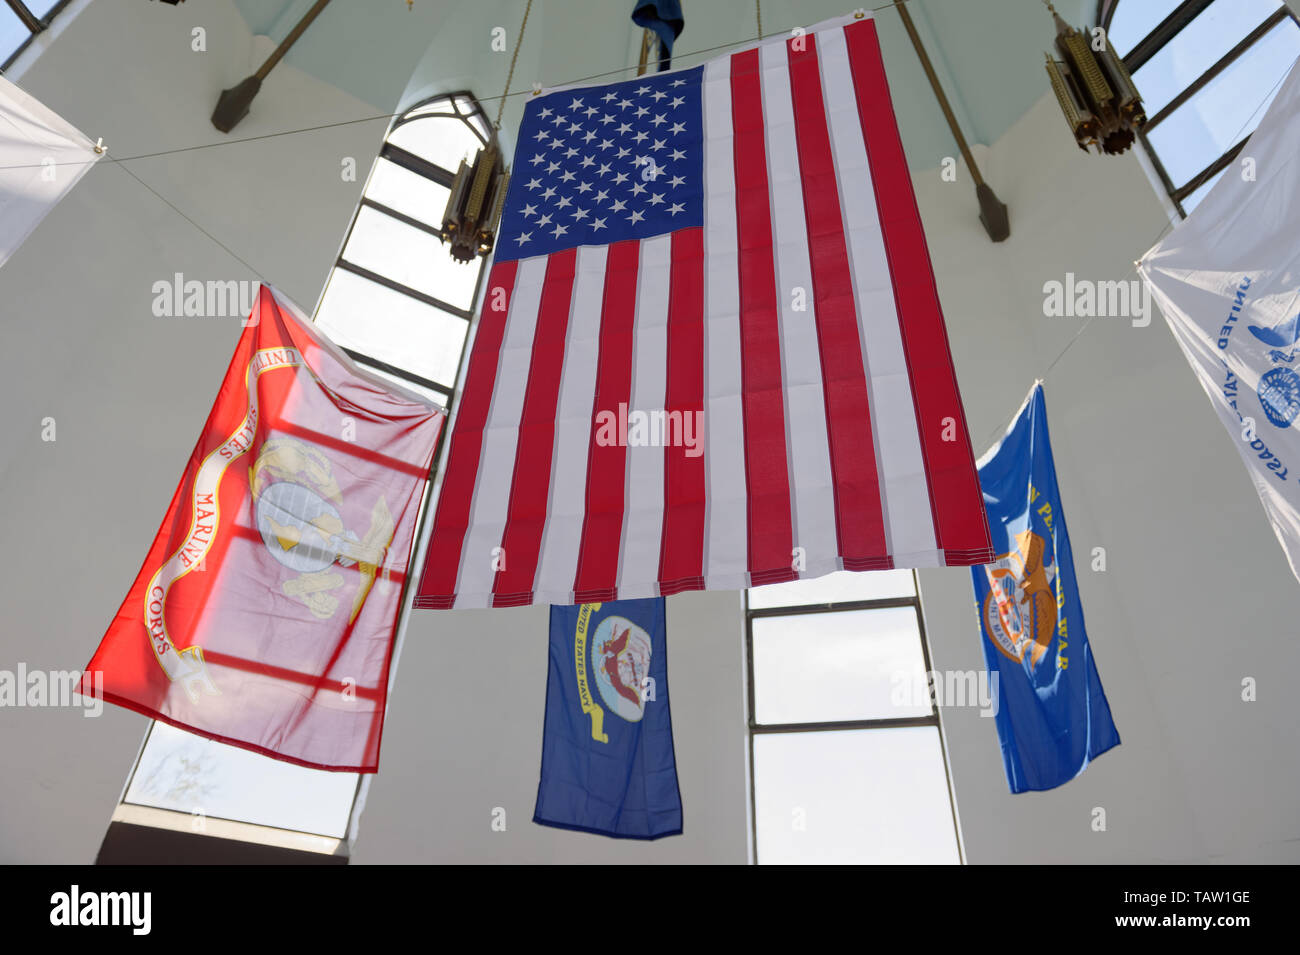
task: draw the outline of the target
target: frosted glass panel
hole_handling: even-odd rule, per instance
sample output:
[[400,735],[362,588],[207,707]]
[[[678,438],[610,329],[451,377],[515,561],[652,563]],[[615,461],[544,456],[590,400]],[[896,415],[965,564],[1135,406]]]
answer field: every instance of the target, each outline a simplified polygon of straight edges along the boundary
[[757,857],[759,864],[956,864],[960,862],[938,730],[932,726],[887,729],[760,734],[754,737],[754,763]]
[[340,838],[345,837],[359,774],[308,769],[194,735],[163,723],[155,722],[123,802]]
[[914,596],[915,590],[913,574],[909,569],[866,572],[840,571],[816,578],[756,587],[749,590],[749,606],[754,609],[774,607],[868,600]]
[[479,258],[466,264],[452,259],[447,249],[437,237],[374,209],[362,206],[342,256],[344,260],[461,309],[470,310],[473,305],[478,274],[483,260]]
[[434,227],[440,227],[450,190],[434,181],[381,158],[376,161],[366,192],[366,197]]
[[[465,122],[458,118],[439,118],[419,119],[402,125],[387,138],[389,142],[432,162],[454,174],[457,170],[461,159],[471,161],[483,144]],[[443,104],[440,109],[450,109],[449,104]]]
[[925,669],[916,612],[912,607],[756,618],[752,621],[755,718],[761,724],[904,718],[930,715],[932,709],[925,689]]
[[341,269],[336,269],[317,313],[316,324],[336,343],[448,387],[453,387],[468,326],[465,320]]

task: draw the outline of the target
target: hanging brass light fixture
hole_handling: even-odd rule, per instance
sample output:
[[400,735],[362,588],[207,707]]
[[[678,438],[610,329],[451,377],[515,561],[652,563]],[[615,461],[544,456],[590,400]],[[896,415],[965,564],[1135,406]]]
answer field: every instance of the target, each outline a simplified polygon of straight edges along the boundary
[[450,245],[450,254],[458,261],[467,263],[492,251],[509,181],[509,169],[505,167],[498,136],[500,124],[532,3],[528,0],[512,57],[490,142],[478,152],[471,164],[462,159],[453,181],[440,232],[441,241]]
[[1062,59],[1058,60],[1046,53],[1046,67],[1054,94],[1079,147],[1085,151],[1092,145],[1100,153],[1113,155],[1125,152],[1133,143],[1146,118],[1140,96],[1122,60],[1115,52],[1105,31],[1098,31],[1093,39],[1065,23],[1049,0],[1043,0],[1054,19],[1057,29],[1055,46]]
[[440,237],[445,244],[449,244],[451,256],[461,262],[471,262],[477,256],[491,252],[509,181],[509,173],[502,164],[500,148],[494,136],[491,143],[477,153],[471,165],[462,159],[455,177],[443,217]]

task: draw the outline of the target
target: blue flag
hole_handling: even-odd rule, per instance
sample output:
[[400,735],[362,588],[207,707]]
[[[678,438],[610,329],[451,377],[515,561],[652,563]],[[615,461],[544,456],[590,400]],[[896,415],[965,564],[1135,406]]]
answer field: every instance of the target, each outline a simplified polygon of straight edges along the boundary
[[653,31],[659,40],[661,51],[661,58],[657,69],[661,72],[670,69],[672,48],[675,40],[684,30],[684,20],[680,0],[637,0],[631,19],[638,25]]
[[1038,382],[1005,437],[979,461],[979,475],[997,560],[990,564],[971,567],[988,671],[997,678],[998,709],[995,717],[1008,784],[1013,793],[1054,788],[1079,775],[1095,757],[1120,743],[1088,642],[1048,433],[1044,393]]
[[623,838],[653,839],[682,833],[682,809],[675,764],[667,681],[665,599],[661,597],[551,607],[548,680],[541,775],[534,818],[535,823]]

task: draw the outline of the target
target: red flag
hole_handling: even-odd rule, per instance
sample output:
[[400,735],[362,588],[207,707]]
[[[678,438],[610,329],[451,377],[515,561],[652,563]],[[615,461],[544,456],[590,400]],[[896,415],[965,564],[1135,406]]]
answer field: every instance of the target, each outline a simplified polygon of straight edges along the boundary
[[[263,287],[194,451],[143,566],[85,672],[103,671],[103,698],[206,737],[319,770],[374,772],[377,766],[394,636],[421,497],[445,414],[440,409],[358,368],[293,306]],[[82,692],[95,695],[89,678]]]

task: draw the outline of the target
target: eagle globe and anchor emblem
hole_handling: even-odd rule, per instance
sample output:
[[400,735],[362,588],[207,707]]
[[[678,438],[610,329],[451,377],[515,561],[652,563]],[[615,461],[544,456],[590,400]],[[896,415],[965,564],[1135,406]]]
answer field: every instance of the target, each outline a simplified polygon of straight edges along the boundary
[[277,436],[264,441],[249,477],[256,523],[264,545],[275,560],[300,575],[281,584],[285,595],[301,601],[316,619],[330,619],[338,610],[339,598],[332,593],[345,585],[345,579],[333,566],[356,567],[361,581],[353,600],[349,623],[355,618],[384,561],[396,525],[382,496],[374,504],[370,528],[362,538],[344,526],[341,514],[343,498],[327,456],[318,449],[292,438]]

